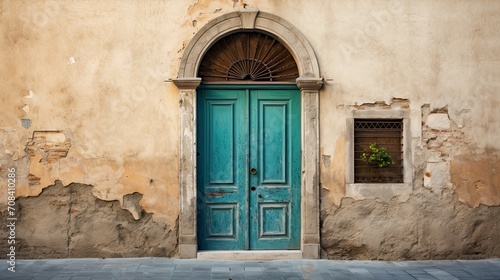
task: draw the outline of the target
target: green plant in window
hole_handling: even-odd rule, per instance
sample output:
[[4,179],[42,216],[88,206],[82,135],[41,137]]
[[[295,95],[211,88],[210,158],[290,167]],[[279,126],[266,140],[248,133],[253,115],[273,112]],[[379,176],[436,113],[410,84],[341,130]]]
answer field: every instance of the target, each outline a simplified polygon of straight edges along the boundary
[[373,144],[370,144],[368,149],[366,149],[364,153],[360,156],[361,160],[362,160],[371,164],[373,164],[379,167],[379,168],[386,167],[395,163],[394,161],[386,149],[382,147],[380,147],[375,143],[371,143]]

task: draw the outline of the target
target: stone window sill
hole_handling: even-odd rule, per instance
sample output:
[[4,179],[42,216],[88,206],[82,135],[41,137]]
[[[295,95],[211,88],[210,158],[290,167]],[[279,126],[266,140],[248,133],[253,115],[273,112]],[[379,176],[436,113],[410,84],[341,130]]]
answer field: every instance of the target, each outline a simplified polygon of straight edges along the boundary
[[389,201],[394,197],[398,197],[398,200],[403,201],[408,200],[413,188],[411,183],[381,183],[383,184],[375,183],[366,184],[362,183],[355,183],[351,184],[346,184],[346,197],[350,197],[357,200],[368,199],[374,199],[378,198],[385,201]]

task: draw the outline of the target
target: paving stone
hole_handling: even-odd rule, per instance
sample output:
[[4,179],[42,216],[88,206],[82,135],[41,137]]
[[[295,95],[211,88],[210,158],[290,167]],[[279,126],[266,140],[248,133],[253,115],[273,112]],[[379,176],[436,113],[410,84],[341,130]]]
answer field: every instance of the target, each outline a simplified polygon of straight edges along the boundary
[[223,280],[254,279],[258,280],[305,279],[380,279],[389,280],[393,279],[404,280],[447,280],[470,280],[474,279],[493,280],[500,280],[500,259],[496,259],[472,261],[429,261],[395,262],[360,261],[290,260],[259,262],[250,262],[207,260],[182,260],[162,258],[135,258],[131,259],[70,259],[48,260],[21,260],[17,262],[16,273],[6,273],[8,266],[6,262],[0,262],[0,279],[45,280],[59,279],[78,280],[109,280],[172,279]]
[[294,277],[302,277],[302,275],[298,272],[283,272],[283,276],[284,275],[286,279]]
[[221,275],[217,276],[212,275],[210,279],[213,280],[228,280],[229,278],[229,276],[225,276]]
[[193,268],[193,272],[198,272],[211,271],[212,267],[210,266],[196,266],[194,267]]
[[191,275],[192,278],[195,279],[210,279],[211,276],[209,272],[208,273],[206,272],[193,272]]
[[53,280],[71,280],[72,276],[53,276],[55,277],[51,278]]
[[438,269],[434,268],[432,269],[424,269],[424,271],[436,278],[442,280],[457,280],[459,279],[445,271]]
[[228,279],[235,280],[245,280],[245,276],[243,275],[239,275],[235,276],[230,276],[230,278]]
[[263,267],[259,267],[251,266],[249,267],[245,267],[245,271],[252,271],[257,272],[255,271],[260,271],[260,272],[264,270]]
[[286,280],[286,279],[283,275],[277,276],[266,275],[261,279],[266,280]]
[[223,267],[217,266],[213,266],[211,270],[213,272],[226,272],[230,271],[230,267]]
[[290,273],[290,272],[294,272],[298,273],[299,271],[297,267],[293,267],[291,266],[289,267],[284,267],[280,268],[280,271]]
[[174,271],[192,271],[194,267],[192,266],[194,265],[187,265],[179,264],[178,266],[177,264]]
[[240,273],[234,274],[231,273],[229,276],[229,279],[245,279],[245,275],[244,273]]
[[415,279],[420,280],[436,280],[438,279],[430,275],[423,275],[421,276],[415,276]]
[[230,271],[233,272],[237,272],[244,273],[245,269],[245,267],[241,266],[232,266],[231,268],[230,266]]

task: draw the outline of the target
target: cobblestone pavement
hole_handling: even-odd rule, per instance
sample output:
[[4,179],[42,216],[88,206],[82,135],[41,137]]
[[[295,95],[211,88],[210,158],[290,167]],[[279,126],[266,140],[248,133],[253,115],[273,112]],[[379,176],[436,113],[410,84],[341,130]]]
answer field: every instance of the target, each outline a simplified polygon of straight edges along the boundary
[[454,279],[495,279],[500,280],[500,259],[492,259],[472,261],[453,260],[437,261],[413,261],[397,262],[375,261],[345,261],[311,260],[248,261],[202,260],[185,260],[162,258],[126,258],[122,259],[62,259],[20,260],[16,261],[15,272],[10,272],[7,260],[3,260],[0,264],[0,279],[69,280],[156,279],[216,279],[220,280],[255,279],[261,280],[298,279],[379,279],[418,280],[437,279],[443,280]]

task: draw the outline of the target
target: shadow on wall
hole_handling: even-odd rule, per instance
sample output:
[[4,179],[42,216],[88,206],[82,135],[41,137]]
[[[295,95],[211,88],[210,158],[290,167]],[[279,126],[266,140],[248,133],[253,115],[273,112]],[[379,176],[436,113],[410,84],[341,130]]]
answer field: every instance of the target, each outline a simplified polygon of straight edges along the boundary
[[[73,183],[64,187],[59,180],[53,185],[45,188],[39,196],[33,197],[18,197],[17,202],[18,208],[17,233],[17,257],[24,258],[107,257],[171,257],[176,254],[177,246],[177,234],[175,225],[160,224],[152,219],[152,214],[143,212],[138,203],[143,195],[136,193],[124,197],[128,205],[123,206],[128,208],[135,204],[135,212],[121,208],[119,201],[105,201],[97,198],[91,193],[92,186]],[[7,241],[1,243],[1,251],[6,251]],[[6,220],[7,212],[1,212],[2,219]],[[5,232],[2,236],[9,236]]]

